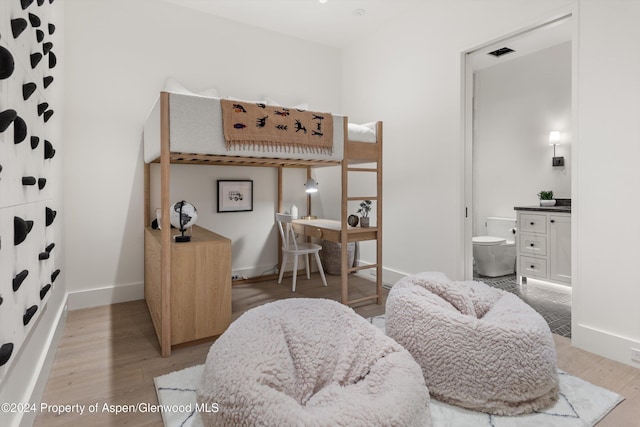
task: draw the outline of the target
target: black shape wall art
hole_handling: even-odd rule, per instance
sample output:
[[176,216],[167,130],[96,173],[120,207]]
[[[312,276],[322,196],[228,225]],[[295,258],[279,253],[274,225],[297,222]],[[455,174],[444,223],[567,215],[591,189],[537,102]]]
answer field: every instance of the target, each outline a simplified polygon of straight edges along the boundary
[[51,288],[51,284],[46,284],[48,285],[43,286],[40,291],[40,300],[43,300]]
[[35,52],[30,55],[30,60],[31,68],[34,69],[35,69],[40,62],[42,60],[43,56],[42,54],[38,52]]
[[57,58],[54,53],[53,51],[49,51],[48,54],[48,58],[49,68],[52,69],[56,66],[57,62]]
[[32,13],[29,13],[28,16],[29,21],[31,24],[31,26],[35,28],[40,27],[41,23],[41,22],[40,18],[36,15]]
[[26,278],[28,276],[29,272],[28,270],[23,270],[15,276],[12,283],[12,287],[14,292],[18,291],[20,287]]
[[[57,189],[51,180],[60,176],[54,141],[59,137],[59,126],[53,125],[57,120],[56,112],[61,94],[50,88],[57,76],[61,58],[56,56],[56,47],[60,46],[54,18],[58,6],[51,6],[53,2],[45,0],[0,0],[0,252],[0,383],[10,385],[16,377],[4,381],[15,363],[22,369],[30,369],[17,356],[29,338],[31,328],[50,327],[35,320],[48,311],[43,309],[50,299],[56,296],[55,280],[60,281],[60,270],[55,263],[58,250]],[[27,344],[38,347],[40,343]]]
[[32,220],[25,220],[22,218],[14,215],[14,245],[16,246],[20,244],[26,240],[27,236],[31,231],[33,227],[34,223]]
[[15,68],[15,62],[13,56],[10,51],[2,46],[0,46],[0,80],[6,79],[10,77],[13,73]]
[[37,89],[37,85],[36,84],[32,82],[28,82],[28,83],[23,84],[22,88],[23,100],[27,101],[36,90]]
[[13,352],[14,344],[12,343],[4,343],[0,348],[0,366],[2,366],[6,364],[10,358]]
[[57,215],[57,211],[54,210],[46,206],[45,211],[45,225],[48,227],[52,225]]
[[0,132],[5,132],[12,123],[13,123],[17,116],[17,112],[12,109],[8,109],[1,112],[0,113]]
[[44,102],[43,102],[37,105],[37,114],[40,116],[46,111],[49,105],[48,103]]
[[48,122],[53,115],[54,114],[54,110],[48,109],[50,110],[46,110],[43,114],[43,119],[45,123]]
[[22,142],[26,138],[27,134],[27,125],[25,121],[21,116],[17,116],[14,122],[14,144],[18,144]]
[[39,306],[35,305],[31,305],[25,312],[23,316],[23,325],[27,326],[37,311]]
[[36,185],[37,181],[37,180],[35,177],[31,176],[25,176],[24,178],[23,176],[21,181],[23,186],[32,186]]
[[44,157],[46,159],[52,159],[55,155],[56,150],[54,148],[51,142],[47,140],[44,140],[45,144]]
[[21,6],[23,10],[25,10],[32,4],[34,0],[20,0]]
[[26,20],[22,18],[16,18],[11,20],[11,24],[12,34],[15,40],[16,39],[24,32],[24,31],[27,27],[27,25],[28,25]]

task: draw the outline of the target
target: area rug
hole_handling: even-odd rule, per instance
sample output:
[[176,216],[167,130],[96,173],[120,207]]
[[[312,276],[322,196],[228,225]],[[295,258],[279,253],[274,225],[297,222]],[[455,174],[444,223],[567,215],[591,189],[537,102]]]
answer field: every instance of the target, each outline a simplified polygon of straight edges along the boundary
[[[593,426],[623,400],[622,396],[559,370],[560,388],[560,396],[558,402],[552,407],[542,412],[513,417],[497,416],[471,411],[431,399],[431,414],[434,427],[538,427],[542,426],[565,427],[576,427]],[[215,406],[204,407],[197,404],[195,389],[200,379],[204,365],[199,365],[154,378],[159,403],[165,427],[176,427],[180,426],[199,427],[203,425],[199,414],[204,411],[213,412],[225,410]],[[368,319],[372,324],[384,331],[384,315]]]

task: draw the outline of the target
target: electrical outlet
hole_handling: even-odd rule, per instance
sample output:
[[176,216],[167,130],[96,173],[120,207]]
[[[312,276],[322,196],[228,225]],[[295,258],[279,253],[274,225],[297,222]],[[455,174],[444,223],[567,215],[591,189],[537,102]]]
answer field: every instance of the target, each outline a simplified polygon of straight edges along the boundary
[[232,274],[231,278],[233,279],[231,280],[239,280],[240,278],[241,277],[237,274]]
[[636,362],[640,362],[640,349],[632,348],[631,349],[631,360]]

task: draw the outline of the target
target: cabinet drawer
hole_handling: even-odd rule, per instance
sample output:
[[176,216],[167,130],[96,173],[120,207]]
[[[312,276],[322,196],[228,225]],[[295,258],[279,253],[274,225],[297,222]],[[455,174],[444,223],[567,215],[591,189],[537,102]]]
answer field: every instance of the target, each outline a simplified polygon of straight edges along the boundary
[[542,214],[520,214],[518,226],[519,227],[519,231],[524,232],[541,233],[546,234],[547,232],[546,215]]
[[545,236],[522,234],[520,234],[519,243],[519,250],[521,254],[527,254],[537,256],[547,256],[547,240]]
[[521,272],[519,273],[523,276],[534,277],[547,277],[547,263],[546,259],[539,259],[525,256],[521,256],[520,261]]

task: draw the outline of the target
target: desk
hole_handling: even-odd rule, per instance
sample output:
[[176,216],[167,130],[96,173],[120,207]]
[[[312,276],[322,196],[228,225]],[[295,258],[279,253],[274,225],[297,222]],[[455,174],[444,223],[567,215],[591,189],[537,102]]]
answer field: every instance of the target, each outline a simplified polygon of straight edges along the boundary
[[[375,299],[378,304],[382,304],[382,264],[380,260],[380,248],[377,248],[377,262],[374,264],[366,264],[353,267],[348,267],[347,243],[370,240],[376,240],[380,241],[379,236],[380,231],[378,227],[353,227],[346,225],[344,227],[341,221],[326,219],[298,219],[293,221],[293,228],[295,232],[308,236],[329,241],[341,243],[341,302],[346,305],[350,305],[369,300]],[[376,268],[376,294],[349,300],[348,289],[348,274],[356,271]]]

